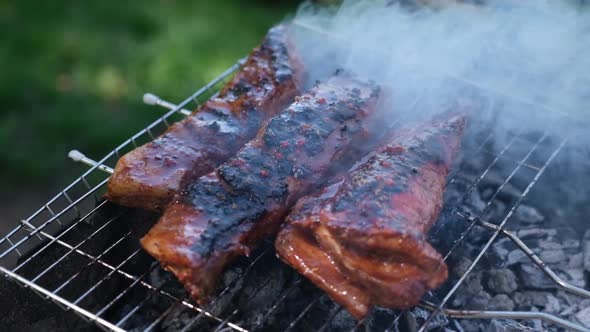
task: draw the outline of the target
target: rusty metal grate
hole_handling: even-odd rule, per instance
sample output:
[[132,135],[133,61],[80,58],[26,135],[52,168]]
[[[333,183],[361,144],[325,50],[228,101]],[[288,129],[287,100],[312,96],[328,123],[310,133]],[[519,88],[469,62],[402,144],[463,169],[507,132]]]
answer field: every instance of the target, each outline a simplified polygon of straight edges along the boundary
[[[32,290],[66,310],[70,310],[107,331],[148,331],[161,329],[164,322],[177,321],[175,329],[185,331],[193,329],[251,331],[268,329],[267,321],[276,314],[284,317],[281,328],[288,331],[311,330],[323,331],[334,329],[334,319],[344,311],[291,270],[282,271],[284,283],[280,291],[257,312],[258,317],[244,325],[244,317],[250,314],[246,309],[226,305],[222,311],[216,308],[219,302],[227,301],[229,294],[242,293],[243,298],[255,298],[273,282],[275,274],[263,272],[269,267],[282,265],[274,256],[271,242],[266,243],[250,258],[238,262],[239,269],[224,277],[224,287],[207,307],[199,307],[187,297],[179,283],[141,250],[137,241],[155,216],[143,212],[118,207],[102,199],[109,172],[122,154],[152,139],[165,130],[169,124],[182,118],[184,108],[193,107],[214,93],[219,87],[241,64],[243,59],[177,106],[148,96],[148,103],[164,105],[172,109],[156,121],[126,141],[96,163],[80,154],[73,155],[77,160],[93,164],[90,169],[0,239],[0,271],[6,278]],[[461,194],[453,200],[447,201],[444,214],[445,222],[466,225],[446,244],[445,260],[451,260],[476,230],[486,232],[487,239],[464,273],[449,281],[439,291],[428,294],[420,306],[430,312],[417,329],[426,331],[431,321],[441,315],[457,318],[479,318],[540,319],[552,324],[574,330],[586,331],[581,325],[548,313],[508,311],[472,311],[468,308],[452,309],[448,306],[449,301],[498,237],[508,237],[563,290],[590,299],[590,292],[563,281],[514,233],[505,229],[516,210],[558,155],[568,145],[568,139],[555,137],[545,133],[529,133],[515,127],[509,139],[503,146],[489,149],[494,140],[494,132],[474,136],[464,160],[478,157],[487,162],[466,172],[461,166],[449,179],[449,189],[461,181],[463,187],[453,190]],[[475,212],[464,207],[470,194],[494,169],[501,166],[504,175],[484,207]],[[488,213],[505,187],[517,179],[523,184],[522,194],[506,210],[502,218],[490,220]],[[397,330],[404,312],[391,310],[379,313],[384,330]],[[302,293],[305,300],[293,309],[285,306]],[[352,329],[361,329],[367,321],[362,319]],[[244,281],[253,275],[261,276],[246,285]],[[486,107],[495,107],[490,101]]]

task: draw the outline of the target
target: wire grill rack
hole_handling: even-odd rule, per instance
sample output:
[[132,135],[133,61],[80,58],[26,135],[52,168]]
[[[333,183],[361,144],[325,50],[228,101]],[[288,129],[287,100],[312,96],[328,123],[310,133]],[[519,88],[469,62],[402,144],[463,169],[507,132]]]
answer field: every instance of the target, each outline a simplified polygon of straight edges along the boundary
[[[324,331],[330,329],[334,319],[344,310],[291,271],[280,293],[267,303],[259,317],[245,325],[242,317],[249,314],[242,309],[213,310],[213,305],[230,293],[247,292],[246,297],[254,297],[273,281],[272,273],[257,281],[255,287],[245,287],[242,281],[255,271],[280,264],[274,254],[271,243],[266,243],[250,258],[237,263],[241,268],[224,281],[224,286],[209,306],[199,307],[187,297],[180,284],[140,249],[138,239],[154,219],[153,215],[115,206],[102,198],[109,172],[122,154],[152,139],[162,132],[173,122],[183,117],[183,110],[199,104],[214,93],[242,63],[242,59],[204,87],[172,109],[156,121],[130,138],[92,166],[75,181],[0,239],[0,271],[6,278],[32,290],[66,310],[70,310],[106,331],[148,331],[161,329],[163,323],[183,316],[182,325],[175,328],[184,331],[203,326],[212,331],[253,331],[267,328],[266,320],[282,311],[282,329],[289,331],[310,330]],[[487,240],[464,273],[451,280],[441,289],[426,296],[420,305],[430,313],[418,327],[418,331],[427,331],[430,322],[438,316],[486,319],[496,318],[539,319],[571,330],[586,331],[581,325],[547,313],[538,312],[458,310],[449,308],[449,301],[498,237],[508,237],[563,290],[588,298],[590,292],[565,282],[513,233],[505,228],[519,206],[568,142],[568,138],[557,138],[545,133],[528,133],[516,128],[502,148],[489,149],[494,140],[494,132],[475,138],[465,159],[485,155],[483,167],[471,171],[460,168],[450,176],[449,187],[462,183],[461,196],[451,203],[447,202],[444,215],[445,222],[465,225],[454,239],[449,241],[443,254],[450,261],[476,229],[486,232]],[[504,176],[483,209],[474,214],[463,207],[470,194],[494,169],[503,168]],[[506,186],[516,181],[523,187],[521,195],[507,208],[503,218],[488,221],[489,211]],[[399,326],[404,311],[387,311],[381,319],[385,330],[392,330]],[[305,297],[306,303],[290,308],[291,297],[302,288],[311,289]],[[367,320],[360,320],[352,330],[362,329]],[[311,323],[305,318],[311,315],[315,317]],[[49,254],[53,259],[40,259]],[[325,310],[318,316],[318,307]]]

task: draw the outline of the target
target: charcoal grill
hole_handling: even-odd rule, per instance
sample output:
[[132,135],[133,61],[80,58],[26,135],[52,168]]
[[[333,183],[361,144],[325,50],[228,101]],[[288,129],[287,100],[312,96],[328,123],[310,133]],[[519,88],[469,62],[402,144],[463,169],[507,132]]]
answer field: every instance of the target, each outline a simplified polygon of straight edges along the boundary
[[[225,274],[222,288],[209,306],[201,307],[189,299],[179,283],[141,250],[138,239],[156,218],[148,213],[115,206],[102,198],[109,174],[120,156],[134,148],[151,140],[188,112],[184,109],[197,106],[215,92],[242,63],[242,59],[198,91],[176,106],[148,94],[143,101],[171,108],[163,116],[133,136],[100,160],[95,161],[78,152],[69,154],[73,159],[89,164],[90,168],[77,179],[0,239],[0,271],[5,278],[33,291],[48,301],[83,318],[96,327],[109,331],[134,331],[207,329],[213,331],[251,331],[281,328],[288,331],[307,330],[344,330],[335,320],[347,315],[344,310],[289,269],[283,266],[273,254],[272,243],[266,243],[251,257],[235,264],[239,267]],[[460,193],[458,199],[447,201],[443,218],[449,223],[464,225],[444,247],[445,260],[452,261],[455,255],[461,255],[460,247],[477,232],[486,234],[486,240],[465,271],[453,277],[439,290],[426,295],[420,306],[428,314],[408,324],[407,311],[379,310],[345,330],[361,330],[368,327],[391,331],[401,329],[427,331],[434,321],[443,317],[461,319],[489,319],[542,320],[552,326],[579,331],[589,331],[580,324],[550,313],[529,311],[493,311],[452,308],[450,300],[498,238],[507,237],[562,290],[590,299],[590,292],[566,282],[547,266],[515,233],[506,228],[520,205],[559,155],[568,145],[568,137],[556,137],[546,133],[530,133],[516,127],[501,148],[489,149],[494,137],[493,131],[478,131],[470,142],[464,160],[481,157],[486,161],[470,171],[471,177],[465,177],[464,167],[458,167],[449,179],[449,189],[468,178],[468,185],[456,190]],[[473,213],[463,207],[470,194],[494,169],[503,168],[503,177],[483,208]],[[523,190],[499,219],[488,219],[489,212],[508,184],[519,182]],[[273,268],[278,269],[283,281],[279,291],[266,296],[264,304],[256,303],[257,294],[264,293],[276,276]],[[252,299],[254,308],[233,306],[237,296]],[[505,100],[511,98],[489,91],[479,91],[490,100]],[[485,104],[490,110],[496,104],[489,102]],[[256,318],[248,318],[255,309]],[[482,90],[477,86],[469,86],[475,90]],[[225,301],[225,305],[215,306]]]

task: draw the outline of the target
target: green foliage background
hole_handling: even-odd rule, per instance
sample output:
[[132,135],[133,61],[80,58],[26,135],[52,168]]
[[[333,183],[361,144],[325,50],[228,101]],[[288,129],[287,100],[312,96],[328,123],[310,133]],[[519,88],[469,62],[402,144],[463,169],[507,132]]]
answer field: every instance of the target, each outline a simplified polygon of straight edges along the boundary
[[161,114],[161,110],[141,104],[141,95],[148,90],[175,102],[179,102],[248,52],[261,40],[268,28],[295,10],[298,1],[181,1],[161,0],[121,1],[106,0],[96,1],[53,0],[49,1],[0,1],[0,147],[0,178],[3,188],[65,183],[80,174],[80,166],[74,166],[66,158],[66,152],[74,147],[96,158],[101,157],[131,135],[148,124]]

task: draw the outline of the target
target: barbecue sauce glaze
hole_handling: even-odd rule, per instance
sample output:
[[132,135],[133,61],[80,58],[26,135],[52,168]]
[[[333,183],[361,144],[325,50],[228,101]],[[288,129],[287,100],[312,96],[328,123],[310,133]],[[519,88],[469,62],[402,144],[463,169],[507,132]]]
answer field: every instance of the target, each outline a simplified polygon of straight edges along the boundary
[[346,175],[332,180],[332,184],[313,194],[300,199],[287,219],[287,226],[280,232],[276,241],[276,249],[281,258],[325,291],[336,301],[342,305],[356,318],[363,318],[374,304],[394,308],[408,308],[417,304],[424,293],[441,285],[447,279],[447,267],[439,253],[427,243],[427,233],[437,218],[442,207],[446,178],[453,160],[457,156],[465,122],[464,116],[447,114],[431,122],[409,125],[403,129],[394,130],[393,135],[386,139],[384,147],[377,150],[368,160]]
[[172,197],[194,179],[209,172],[233,155],[244,144],[255,136],[257,131],[265,120],[275,115],[299,93],[299,84],[302,74],[302,67],[293,46],[289,44],[287,26],[278,26],[271,29],[261,45],[252,52],[244,65],[234,77],[220,92],[218,96],[210,99],[184,120],[173,124],[163,135],[123,156],[117,164],[108,184],[107,199],[122,205],[153,210],[162,210]]
[[251,248],[263,238],[276,234],[285,214],[298,198],[318,187],[332,174],[331,169],[337,164],[344,163],[355,144],[363,144],[369,136],[380,88],[373,83],[361,81],[345,74],[340,74],[313,88],[310,92],[298,97],[294,103],[272,119],[259,132],[256,138],[248,143],[235,155],[213,172],[192,182],[182,194],[178,195],[159,221],[142,240],[143,247],[183,282],[193,297],[201,303],[205,303],[224,267],[235,257],[249,254]]

